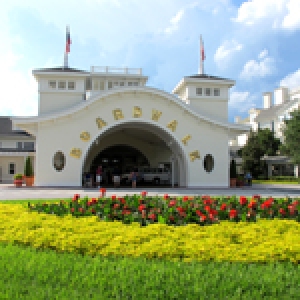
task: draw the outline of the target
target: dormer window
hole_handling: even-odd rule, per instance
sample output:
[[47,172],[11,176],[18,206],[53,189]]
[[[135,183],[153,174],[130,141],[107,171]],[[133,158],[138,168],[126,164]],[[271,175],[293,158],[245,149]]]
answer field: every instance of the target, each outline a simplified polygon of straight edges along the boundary
[[66,89],[66,82],[64,81],[59,81],[58,84],[58,89]]
[[218,88],[214,88],[214,96],[220,96],[220,89]]
[[56,81],[51,80],[48,82],[49,88],[54,89],[56,89]]
[[196,88],[196,95],[201,96],[202,96],[202,88]]
[[205,88],[205,94],[206,96],[210,96],[211,94],[211,89],[209,88]]
[[68,84],[68,90],[75,90],[75,82],[71,81],[69,81]]

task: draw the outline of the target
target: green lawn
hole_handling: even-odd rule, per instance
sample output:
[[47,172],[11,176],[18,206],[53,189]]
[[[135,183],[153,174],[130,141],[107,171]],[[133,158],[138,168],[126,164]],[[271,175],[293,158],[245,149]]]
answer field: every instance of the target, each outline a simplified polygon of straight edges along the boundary
[[[53,299],[81,299],[139,299],[219,299],[299,299],[300,265],[295,265],[288,263],[265,264],[225,263],[210,262],[178,263],[156,259],[104,257],[99,256],[93,257],[70,253],[60,254],[51,249],[43,251],[21,245],[8,245],[0,242],[0,299],[18,300],[25,299],[32,300]],[[20,201],[13,201],[1,201],[0,203],[22,203],[27,206],[28,200]],[[50,200],[37,199],[38,202],[58,201],[56,199]]]
[[61,300],[66,299],[98,299],[210,299],[299,299],[300,267],[286,263],[270,264],[263,265],[255,264],[227,263],[175,263],[156,260],[149,261],[145,259],[92,257],[72,254],[58,254],[54,251],[37,251],[29,247],[0,244],[0,268],[1,272],[0,289],[0,299],[26,299],[30,300],[55,299]]

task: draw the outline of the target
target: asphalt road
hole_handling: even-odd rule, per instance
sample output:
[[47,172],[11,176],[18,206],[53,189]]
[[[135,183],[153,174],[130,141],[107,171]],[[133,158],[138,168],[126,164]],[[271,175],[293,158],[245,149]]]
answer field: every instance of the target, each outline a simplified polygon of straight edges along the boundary
[[[108,188],[106,194],[108,196],[114,195],[119,196],[138,194],[142,191],[147,191],[150,196],[167,194],[172,195],[198,195],[227,196],[234,195],[241,196],[239,195],[251,196],[257,194],[261,195],[263,197],[273,196],[274,197],[283,197],[287,196],[292,197],[300,197],[300,185],[253,185],[252,187],[232,188],[213,188],[211,187],[197,188],[139,188],[133,189],[129,187],[127,188],[120,188],[116,189],[112,188]],[[91,197],[98,197],[100,193],[98,188],[60,187],[25,187],[17,188],[10,184],[0,184],[0,200],[36,199],[50,199],[71,198],[74,194],[78,194],[82,197],[86,196]]]

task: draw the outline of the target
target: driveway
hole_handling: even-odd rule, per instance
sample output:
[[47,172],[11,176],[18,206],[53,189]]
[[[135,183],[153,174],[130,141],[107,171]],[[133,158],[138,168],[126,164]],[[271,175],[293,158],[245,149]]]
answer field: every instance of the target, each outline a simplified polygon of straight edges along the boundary
[[[192,188],[138,188],[134,189],[130,188],[120,188],[116,189],[108,187],[106,195],[109,196],[113,195],[120,196],[138,194],[142,191],[147,191],[150,196],[169,194],[170,195],[198,195],[227,196],[234,195],[241,196],[239,195],[251,196],[257,194],[261,195],[263,197],[273,196],[274,197],[300,197],[300,185],[265,185],[255,184],[251,187],[233,188],[214,187]],[[29,187],[15,188],[13,184],[0,184],[0,200],[36,199],[50,199],[71,198],[75,194],[80,194],[82,198],[83,196],[93,197],[99,197],[99,189],[92,188],[68,187]]]

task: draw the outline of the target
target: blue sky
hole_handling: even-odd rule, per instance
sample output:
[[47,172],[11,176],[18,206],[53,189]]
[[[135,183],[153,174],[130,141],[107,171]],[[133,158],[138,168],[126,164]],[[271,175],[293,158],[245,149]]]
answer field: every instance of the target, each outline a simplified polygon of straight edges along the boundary
[[0,84],[2,95],[0,99],[0,115],[9,115],[26,116],[37,115],[38,104],[37,85],[32,75],[32,69],[59,66],[63,64],[66,24],[70,26],[72,43],[69,58],[70,67],[89,70],[90,66],[141,67],[145,75],[149,76],[148,85],[171,92],[181,78],[198,72],[199,56],[199,34],[203,36],[206,57],[205,64],[205,73],[232,79],[236,81],[236,86],[231,89],[229,105],[229,121],[233,122],[234,116],[246,117],[250,107],[262,107],[262,93],[271,91],[280,86],[286,86],[292,89],[300,87],[300,0],[253,0],[249,1],[231,0],[90,0],[44,0],[11,0],[1,3],[0,20],[1,31],[0,62],[2,74]]

